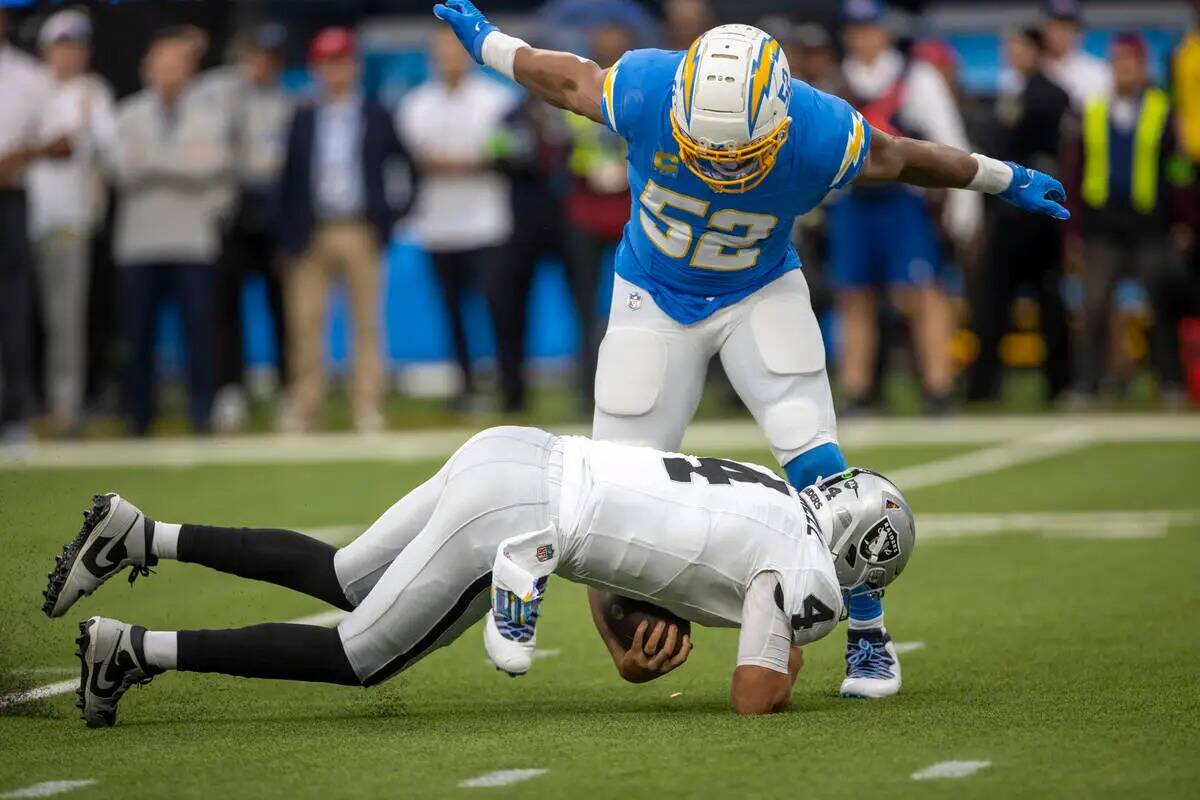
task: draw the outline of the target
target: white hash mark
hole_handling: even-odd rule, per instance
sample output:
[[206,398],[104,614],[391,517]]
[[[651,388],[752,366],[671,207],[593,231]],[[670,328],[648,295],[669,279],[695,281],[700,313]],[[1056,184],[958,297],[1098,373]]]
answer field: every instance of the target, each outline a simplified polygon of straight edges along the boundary
[[925,647],[925,643],[920,641],[913,641],[911,642],[895,642],[894,647],[897,654],[902,654],[922,649]]
[[990,766],[992,762],[986,761],[947,761],[938,763],[912,774],[912,779],[917,780],[950,779],[961,778],[969,776],[980,770]]
[[546,773],[547,769],[510,769],[492,772],[459,782],[458,787],[463,788],[486,788],[504,786],[528,780]]
[[31,798],[46,797],[70,791],[92,785],[98,782],[94,779],[85,779],[81,780],[65,780],[41,782],[17,789],[0,793],[0,798]]

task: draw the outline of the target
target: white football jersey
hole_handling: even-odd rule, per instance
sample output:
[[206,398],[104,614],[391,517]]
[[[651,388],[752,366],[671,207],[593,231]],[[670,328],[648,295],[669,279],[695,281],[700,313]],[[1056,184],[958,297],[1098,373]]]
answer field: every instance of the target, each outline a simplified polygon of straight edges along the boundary
[[739,627],[747,588],[756,575],[767,570],[777,574],[781,591],[775,602],[790,619],[795,643],[816,640],[834,628],[840,617],[842,598],[827,542],[790,485],[766,468],[717,458],[700,458],[578,437],[563,437],[564,457],[560,506],[560,560],[555,571],[565,577],[634,598],[645,599],[699,625]]

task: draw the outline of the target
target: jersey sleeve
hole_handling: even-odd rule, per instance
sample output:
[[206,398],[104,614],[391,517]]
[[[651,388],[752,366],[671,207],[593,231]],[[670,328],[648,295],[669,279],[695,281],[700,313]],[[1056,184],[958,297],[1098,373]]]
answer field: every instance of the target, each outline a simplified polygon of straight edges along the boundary
[[644,49],[628,51],[606,72],[601,94],[601,111],[605,124],[628,141],[633,139],[643,130],[650,113],[659,106],[659,101],[669,92],[679,54],[661,50]]
[[793,81],[793,126],[800,124],[800,134],[804,145],[796,150],[802,160],[802,173],[819,177],[828,192],[844,188],[857,178],[867,160],[871,143],[871,129],[861,114],[844,100],[820,91],[799,81]]
[[792,642],[789,620],[773,599],[779,587],[778,577],[774,572],[764,571],[753,577],[744,599],[741,628],[738,645],[737,666],[749,665],[764,667],[787,675],[790,650]]
[[831,575],[816,569],[805,569],[790,576],[788,591],[781,592],[789,597],[780,605],[786,605],[790,623],[792,644],[805,645],[823,638],[835,629],[840,619],[843,601],[840,588]]

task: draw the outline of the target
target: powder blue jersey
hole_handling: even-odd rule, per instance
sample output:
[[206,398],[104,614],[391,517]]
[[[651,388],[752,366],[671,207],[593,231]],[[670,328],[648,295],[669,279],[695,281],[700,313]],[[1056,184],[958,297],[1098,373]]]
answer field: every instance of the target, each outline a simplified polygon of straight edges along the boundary
[[617,251],[615,271],[625,279],[649,292],[659,307],[682,325],[697,322],[757,291],[786,272],[802,265],[789,237],[796,217],[810,211],[832,190],[846,186],[859,174],[870,148],[870,127],[848,103],[793,79],[789,134],[771,171],[759,185],[744,193],[718,193],[699,179],[681,161],[669,118],[675,74],[684,52],[645,49],[627,52],[607,73],[602,95],[602,113],[606,124],[628,141],[628,175],[632,196],[631,216]]

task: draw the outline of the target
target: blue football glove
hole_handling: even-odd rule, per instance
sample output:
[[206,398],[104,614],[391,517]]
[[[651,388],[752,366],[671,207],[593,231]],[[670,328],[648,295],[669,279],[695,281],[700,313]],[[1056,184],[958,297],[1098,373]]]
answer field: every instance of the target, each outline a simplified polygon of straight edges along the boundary
[[1013,179],[1008,189],[1000,193],[999,197],[1024,210],[1049,216],[1061,220],[1068,220],[1072,214],[1062,205],[1066,200],[1066,192],[1061,182],[1047,174],[1033,170],[1012,162],[1005,162],[1013,171]]
[[482,44],[487,35],[499,28],[489,22],[470,0],[448,0],[444,3],[438,3],[432,8],[435,17],[448,23],[453,31],[464,47],[478,63],[482,64]]

